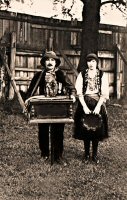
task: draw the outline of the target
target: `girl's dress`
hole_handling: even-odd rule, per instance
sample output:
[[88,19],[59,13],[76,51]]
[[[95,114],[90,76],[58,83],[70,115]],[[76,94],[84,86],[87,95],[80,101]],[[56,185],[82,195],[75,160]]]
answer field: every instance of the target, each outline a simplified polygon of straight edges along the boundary
[[89,76],[88,69],[86,71],[82,72],[80,72],[77,78],[75,87],[77,92],[78,97],[79,96],[83,96],[84,99],[89,109],[93,111],[95,108],[98,102],[100,97],[103,98],[104,98],[104,102],[102,106],[101,107],[100,113],[102,121],[101,126],[98,126],[98,127],[95,131],[91,130],[89,130],[83,126],[83,118],[87,117],[89,115],[84,113],[83,108],[79,100],[78,101],[76,110],[74,118],[75,123],[74,128],[74,137],[75,139],[84,140],[92,140],[96,139],[99,141],[103,140],[106,138],[108,138],[108,120],[106,108],[105,103],[106,101],[109,97],[109,89],[108,78],[108,74],[105,73],[98,69],[96,69],[96,72],[94,76],[92,77]]

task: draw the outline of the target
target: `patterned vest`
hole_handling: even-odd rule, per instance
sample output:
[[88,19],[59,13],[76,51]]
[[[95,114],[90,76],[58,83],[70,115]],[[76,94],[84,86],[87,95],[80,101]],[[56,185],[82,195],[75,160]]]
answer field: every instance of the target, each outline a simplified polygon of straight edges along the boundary
[[[83,94],[85,94],[87,88],[88,80],[88,69],[86,69],[86,70],[82,72],[83,82]],[[99,96],[101,93],[101,80],[103,73],[103,71],[98,69],[97,68],[96,82],[97,86],[98,84],[99,92]]]

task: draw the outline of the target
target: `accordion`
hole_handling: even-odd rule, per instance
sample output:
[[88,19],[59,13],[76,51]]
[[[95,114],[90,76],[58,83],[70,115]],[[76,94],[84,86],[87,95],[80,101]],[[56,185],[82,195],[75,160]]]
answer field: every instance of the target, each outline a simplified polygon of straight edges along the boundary
[[26,103],[28,111],[27,118],[28,116],[28,121],[31,123],[72,123],[73,121],[73,100],[71,99],[67,96],[46,97],[42,95],[38,95],[40,96],[34,96],[27,99],[25,103]]

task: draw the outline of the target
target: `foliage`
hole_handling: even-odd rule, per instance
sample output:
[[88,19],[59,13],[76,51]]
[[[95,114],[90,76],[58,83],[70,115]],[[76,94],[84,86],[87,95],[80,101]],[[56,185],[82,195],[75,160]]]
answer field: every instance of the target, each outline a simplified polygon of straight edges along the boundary
[[[71,12],[73,7],[74,7],[74,4],[78,2],[75,0],[71,0],[71,5],[69,0],[69,8],[68,5],[68,0],[53,0],[53,3],[55,7],[58,4],[62,5],[61,6],[62,13],[64,16],[68,16],[72,19],[73,19],[75,15],[76,14]],[[114,4],[115,5],[117,9],[118,9],[125,14],[127,14],[126,12],[127,8],[127,1],[125,0],[100,0],[100,7],[107,4],[111,4],[111,8]],[[81,1],[84,5],[86,1],[86,0],[78,0]]]
[[11,0],[0,0],[0,9],[4,8],[2,7],[8,8],[10,4]]
[[[0,0],[0,10],[3,9],[4,10],[9,8],[10,6],[11,8],[11,2],[13,1],[22,2],[20,3],[25,3],[25,0]],[[31,4],[33,3],[33,0],[30,0]],[[27,0],[26,1],[27,3]]]
[[[70,2],[67,1],[69,0],[53,0],[54,9],[56,5],[60,3],[61,5],[61,9],[63,17],[64,16],[68,16],[72,19],[73,19],[75,14],[72,12],[73,7],[76,2],[75,0],[71,0],[71,4]],[[58,14],[54,16],[52,17],[57,17],[58,15]],[[68,4],[69,2],[69,6]]]
[[116,8],[120,10],[123,14],[125,14],[126,17],[127,13],[127,1],[125,0],[105,0],[107,1],[103,0],[105,1],[102,0],[101,2],[101,6],[102,6],[106,4],[111,4],[111,8],[112,7],[115,5]]

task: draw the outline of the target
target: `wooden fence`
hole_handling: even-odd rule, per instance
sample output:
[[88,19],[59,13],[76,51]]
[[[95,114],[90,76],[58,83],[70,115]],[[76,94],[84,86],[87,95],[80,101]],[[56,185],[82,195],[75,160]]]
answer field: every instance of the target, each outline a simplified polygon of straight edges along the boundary
[[[75,83],[76,75],[74,71],[78,66],[80,56],[81,38],[81,22],[75,21],[67,21],[48,18],[38,17],[29,15],[12,13],[13,12],[0,11],[0,31],[1,45],[6,45],[7,49],[8,61],[10,68],[16,81],[17,86],[18,90],[21,89],[25,91],[27,90],[29,83],[35,72],[41,69],[40,60],[43,50],[55,50],[61,59],[61,67],[73,83]],[[109,74],[110,92],[111,96],[116,95],[117,88],[116,63],[116,44],[120,44],[121,50],[124,54],[127,47],[127,31],[125,27],[121,27],[117,26],[100,24],[99,35],[99,49],[98,53],[99,59],[99,64],[101,68]],[[6,85],[8,85],[8,82],[4,80],[4,69],[1,68],[1,96],[3,92],[4,93]],[[13,96],[13,90],[10,85],[9,89],[9,93],[10,97]],[[73,71],[70,67],[70,64],[74,69]]]

